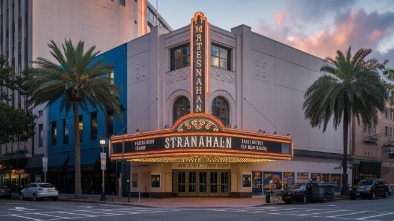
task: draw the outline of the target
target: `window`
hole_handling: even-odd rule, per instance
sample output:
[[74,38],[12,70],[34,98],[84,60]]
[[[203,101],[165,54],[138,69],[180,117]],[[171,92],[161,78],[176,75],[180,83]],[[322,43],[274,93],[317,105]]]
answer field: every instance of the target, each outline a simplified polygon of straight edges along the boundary
[[56,146],[57,133],[56,122],[52,122],[51,125],[52,142],[53,147],[55,144]]
[[388,126],[385,126],[385,136],[389,136],[389,130]]
[[67,119],[63,119],[63,142],[64,144],[68,144],[69,132],[67,121]]
[[388,119],[388,109],[385,109],[385,119]]
[[92,112],[91,115],[91,140],[96,140],[97,138],[97,112]]
[[190,113],[190,102],[187,97],[181,96],[183,97],[179,97],[174,104],[173,109],[173,123],[174,123],[181,117]]
[[108,74],[108,76],[110,79],[111,80],[111,84],[114,84],[114,72],[112,72]]
[[213,100],[212,105],[212,115],[218,118],[225,126],[229,126],[229,106],[227,101],[222,97],[217,97]]
[[39,147],[43,147],[43,124],[39,124]]
[[211,65],[216,67],[228,70],[231,70],[231,66],[230,59],[231,58],[230,54],[231,50],[218,45],[212,44],[211,49]]
[[125,0],[119,0],[119,5],[124,6],[125,6]]
[[83,115],[79,115],[79,130],[80,142],[84,141],[83,140]]
[[170,52],[170,69],[171,71],[185,67],[190,65],[190,45],[188,44],[175,48],[171,49]]
[[106,122],[106,127],[107,137],[111,137],[113,134],[113,111],[107,111]]

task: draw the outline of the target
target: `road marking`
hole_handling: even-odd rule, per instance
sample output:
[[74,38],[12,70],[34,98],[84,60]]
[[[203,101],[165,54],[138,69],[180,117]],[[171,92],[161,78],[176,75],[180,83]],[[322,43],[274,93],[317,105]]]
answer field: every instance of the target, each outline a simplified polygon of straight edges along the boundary
[[394,214],[394,213],[383,213],[385,214],[381,214],[365,217],[359,218],[356,220],[364,220],[375,217],[385,216]]
[[21,207],[15,207],[15,209],[10,209],[8,210],[22,211],[34,210],[36,209],[32,209]]

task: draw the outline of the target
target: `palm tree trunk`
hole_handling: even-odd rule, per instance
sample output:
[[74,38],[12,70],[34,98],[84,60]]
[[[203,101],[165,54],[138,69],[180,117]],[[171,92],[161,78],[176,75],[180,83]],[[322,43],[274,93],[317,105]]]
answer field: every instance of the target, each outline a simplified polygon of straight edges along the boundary
[[79,123],[79,122],[78,102],[74,101],[73,103],[74,121],[74,130],[75,138],[74,142],[75,148],[75,192],[75,198],[78,199],[82,198],[81,178],[81,172],[80,153],[80,142]]
[[348,134],[349,118],[349,114],[347,106],[347,102],[346,95],[344,97],[344,110],[343,129],[343,155],[342,166],[343,170],[342,181],[342,187],[341,194],[343,195],[347,195],[348,193],[348,181],[347,164],[347,160],[348,150],[347,152],[348,144]]

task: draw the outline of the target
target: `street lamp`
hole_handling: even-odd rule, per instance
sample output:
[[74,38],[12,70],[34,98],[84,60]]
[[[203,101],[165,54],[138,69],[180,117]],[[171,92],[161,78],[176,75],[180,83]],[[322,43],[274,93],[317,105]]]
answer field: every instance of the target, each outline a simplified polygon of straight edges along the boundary
[[388,147],[389,154],[390,166],[390,183],[391,183],[393,182],[392,177],[392,160],[394,157],[394,147]]
[[102,175],[102,191],[100,201],[106,201],[105,190],[104,180],[105,176],[106,164],[106,153],[104,152],[104,148],[106,141],[103,139],[101,139],[100,142],[100,144],[102,148],[102,152],[100,154],[101,165]]

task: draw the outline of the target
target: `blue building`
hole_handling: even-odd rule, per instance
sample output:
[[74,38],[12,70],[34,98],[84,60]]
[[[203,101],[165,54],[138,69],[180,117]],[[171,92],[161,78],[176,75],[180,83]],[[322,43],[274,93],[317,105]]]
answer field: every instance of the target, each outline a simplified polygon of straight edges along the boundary
[[[127,119],[126,111],[123,112],[123,122],[111,113],[106,116],[104,112],[89,106],[89,112],[84,112],[80,107],[79,112],[81,142],[81,181],[83,194],[96,194],[101,192],[101,180],[100,153],[103,149],[100,145],[100,139],[107,140],[104,149],[108,157],[108,144],[111,136],[122,133],[127,133],[126,123]],[[47,182],[53,183],[61,192],[74,192],[74,171],[75,165],[74,142],[75,136],[74,131],[73,112],[66,113],[64,110],[60,112],[60,101],[48,107],[48,122],[49,122],[47,134],[48,152],[48,165]],[[123,44],[98,56],[97,59],[103,59],[107,63],[114,64],[115,68],[109,77],[113,78],[113,81],[120,86],[120,106],[125,111],[127,96],[126,90],[127,84],[127,55],[126,44]],[[108,161],[105,177],[105,185],[107,193],[116,192],[115,184],[116,180],[120,173],[120,163]]]

